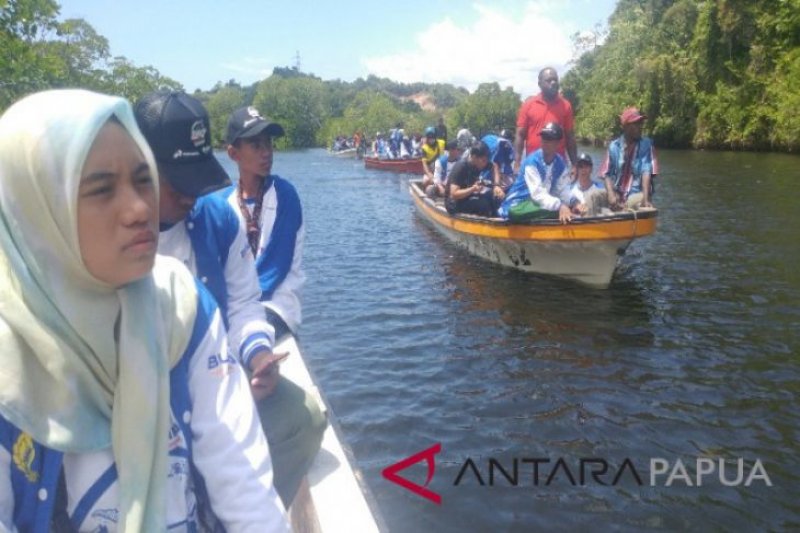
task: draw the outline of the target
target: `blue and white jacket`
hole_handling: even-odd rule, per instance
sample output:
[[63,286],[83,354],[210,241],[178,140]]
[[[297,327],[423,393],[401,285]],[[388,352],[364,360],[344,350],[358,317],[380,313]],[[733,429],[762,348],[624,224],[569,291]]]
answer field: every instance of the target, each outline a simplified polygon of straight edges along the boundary
[[[267,187],[263,197],[260,223],[262,228],[256,259],[256,267],[261,288],[261,303],[279,315],[294,333],[302,321],[300,297],[306,277],[301,268],[304,234],[304,225],[300,200],[296,190],[290,182],[276,175],[271,175],[267,178]],[[246,224],[243,216],[239,209],[236,186],[231,186],[218,192],[234,209],[242,226]],[[252,203],[248,203],[248,207],[252,208]]]
[[[513,146],[510,141],[500,136],[493,134],[489,134],[480,139],[489,147],[489,159],[490,163],[497,164],[501,175],[509,176],[513,174],[514,151]],[[493,167],[491,164],[483,173],[484,178],[491,180],[493,179]]]
[[[198,528],[198,501],[207,498],[213,512],[229,532],[288,531],[285,512],[272,483],[272,468],[267,444],[252,399],[247,378],[235,358],[230,356],[220,314],[212,297],[198,285],[198,308],[190,342],[182,357],[170,373],[170,399],[172,424],[169,434],[169,452],[166,511],[169,530],[195,532]],[[63,467],[67,495],[67,512],[76,531],[115,531],[119,520],[117,472],[110,449],[84,453],[64,453],[45,447],[0,416],[0,530],[48,533],[50,529],[60,473]]]
[[542,149],[538,149],[525,158],[522,163],[516,179],[510,188],[504,201],[498,210],[499,216],[508,220],[509,208],[529,198],[542,208],[551,211],[557,211],[563,203],[568,205],[571,182],[569,170],[564,160],[560,154],[555,154],[553,161],[549,164],[545,163]]
[[230,205],[217,195],[210,194],[199,198],[185,220],[160,233],[158,252],[182,261],[196,277],[202,281],[218,303],[228,332],[231,346],[236,348],[242,364],[248,369],[253,355],[261,349],[271,349],[274,342],[274,329],[266,320],[263,308],[260,303],[261,291],[252,253],[248,245],[243,225]]

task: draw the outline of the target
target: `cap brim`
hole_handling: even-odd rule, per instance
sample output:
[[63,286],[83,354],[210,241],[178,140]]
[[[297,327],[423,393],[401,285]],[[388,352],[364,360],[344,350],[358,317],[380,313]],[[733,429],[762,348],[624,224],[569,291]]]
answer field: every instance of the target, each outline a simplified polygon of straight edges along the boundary
[[230,185],[231,181],[227,173],[214,156],[202,161],[187,163],[173,163],[159,162],[158,166],[165,174],[165,178],[176,191],[184,196],[199,197]]
[[624,125],[636,123],[643,121],[647,119],[647,115],[640,115],[634,118],[630,118],[624,121],[623,124]]
[[285,133],[283,127],[279,124],[272,122],[260,121],[249,128],[237,136],[237,139],[242,138],[251,138],[265,132],[272,137],[282,137]]

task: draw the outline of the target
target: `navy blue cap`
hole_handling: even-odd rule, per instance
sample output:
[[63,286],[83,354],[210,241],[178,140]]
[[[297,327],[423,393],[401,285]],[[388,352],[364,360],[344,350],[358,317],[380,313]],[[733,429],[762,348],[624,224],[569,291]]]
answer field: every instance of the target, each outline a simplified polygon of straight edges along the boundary
[[232,113],[228,121],[226,139],[229,144],[233,144],[236,140],[240,139],[253,137],[265,132],[272,137],[282,137],[285,133],[283,127],[267,117],[263,117],[255,107],[251,106],[247,106],[238,109]]
[[156,91],[146,95],[135,104],[134,111],[138,125],[148,143],[165,178],[176,191],[186,196],[197,197],[230,185],[230,178],[213,154],[209,118],[206,110],[198,100],[182,92],[168,91]]

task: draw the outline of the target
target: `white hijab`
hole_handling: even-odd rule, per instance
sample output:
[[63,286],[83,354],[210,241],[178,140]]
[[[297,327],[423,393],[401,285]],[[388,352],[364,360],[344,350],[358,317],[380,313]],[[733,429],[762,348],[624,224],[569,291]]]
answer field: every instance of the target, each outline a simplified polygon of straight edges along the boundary
[[187,347],[196,312],[196,294],[191,274],[179,263],[159,258],[152,275],[116,289],[94,278],[86,269],[80,254],[77,225],[78,190],[84,161],[99,130],[113,115],[129,133],[146,159],[157,184],[157,170],[151,151],[137,127],[130,105],[126,100],[81,90],[58,90],[34,94],[15,103],[0,119],[0,415],[47,447],[70,453],[112,448],[119,476],[120,531],[164,531],[169,423],[169,371]]

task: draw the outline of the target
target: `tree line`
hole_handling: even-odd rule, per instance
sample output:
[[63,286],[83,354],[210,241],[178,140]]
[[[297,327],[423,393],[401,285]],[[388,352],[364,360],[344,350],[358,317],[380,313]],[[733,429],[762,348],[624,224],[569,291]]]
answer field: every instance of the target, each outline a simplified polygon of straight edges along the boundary
[[800,151],[800,0],[619,0],[610,19],[603,44],[586,43],[586,36],[575,37],[576,45],[586,49],[563,79],[564,94],[576,105],[576,135],[591,140],[607,140],[618,131],[618,114],[624,106],[637,105],[649,116],[648,131],[660,146],[729,149]]
[[[598,25],[593,33],[574,36],[575,62],[562,80],[562,90],[575,107],[577,137],[603,143],[619,133],[618,116],[622,108],[636,104],[649,116],[648,132],[662,147],[685,147],[798,151],[800,145],[800,0],[619,0],[606,28]],[[222,145],[228,115],[239,106],[252,105],[284,126],[287,134],[278,144],[279,148],[301,148],[328,145],[334,137],[359,132],[369,138],[401,123],[408,133],[420,132],[443,116],[451,133],[466,126],[476,135],[513,127],[521,100],[512,87],[501,88],[497,83],[483,83],[473,92],[448,84],[400,83],[370,75],[351,82],[325,80],[291,67],[278,67],[265,79],[245,87],[233,79],[193,94],[205,104],[211,117],[214,142]],[[48,88],[81,87],[123,96],[133,101],[154,89],[183,89],[182,85],[150,66],[138,67],[122,56],[111,56],[109,42],[83,19],[59,20],[59,5],[53,0],[0,0],[0,111],[25,94]]]

